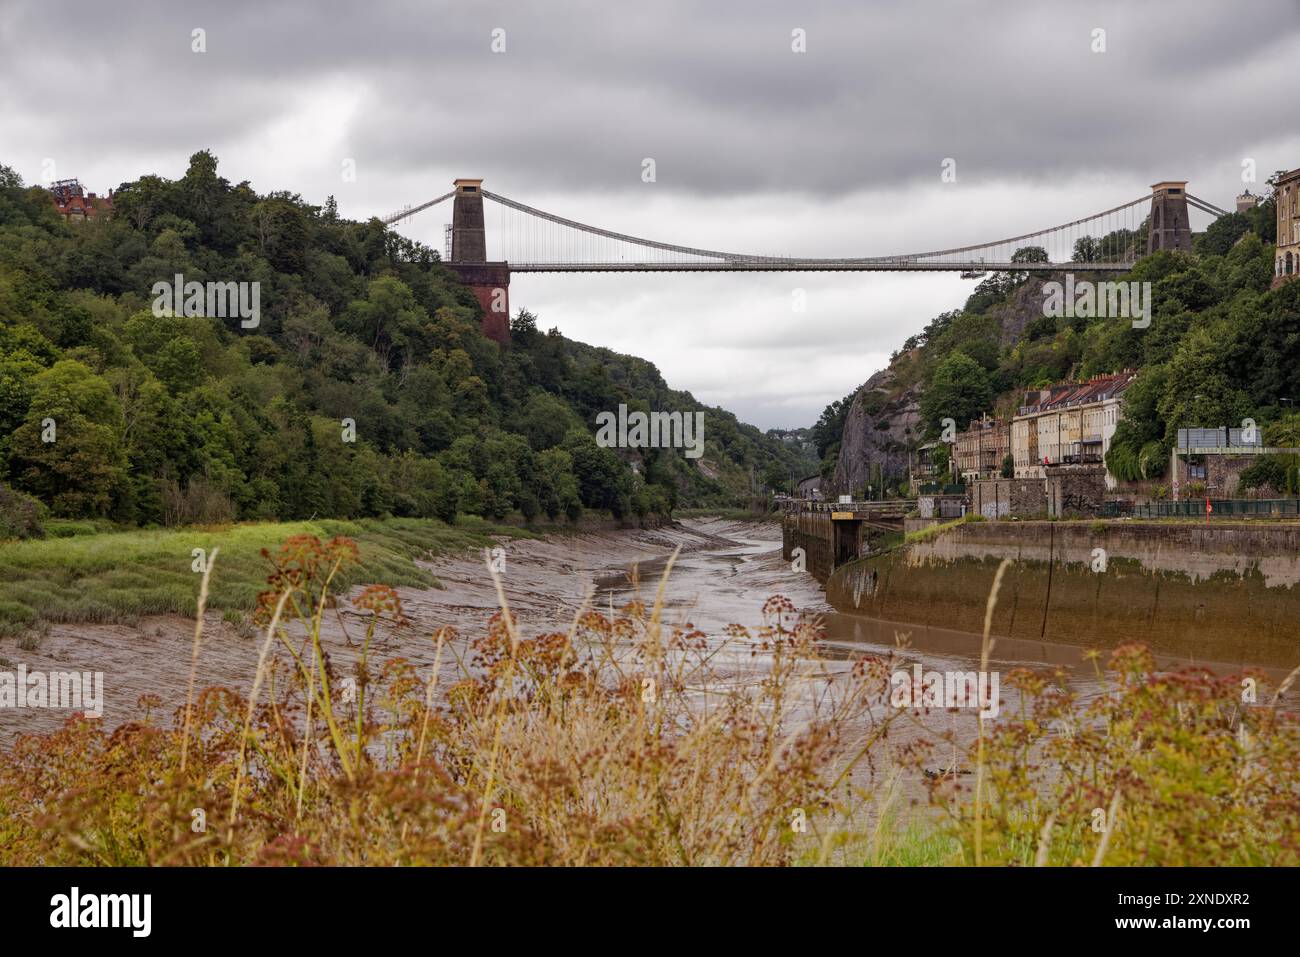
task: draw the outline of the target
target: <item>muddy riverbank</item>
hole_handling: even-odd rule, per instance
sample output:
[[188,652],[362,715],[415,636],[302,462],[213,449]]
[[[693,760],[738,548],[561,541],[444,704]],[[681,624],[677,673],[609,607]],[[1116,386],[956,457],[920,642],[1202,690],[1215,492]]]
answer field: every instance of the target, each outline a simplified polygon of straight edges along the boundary
[[[680,548],[667,593],[665,621],[690,626],[716,639],[730,623],[759,627],[763,603],[774,594],[786,597],[800,614],[823,616],[831,657],[841,659],[899,649],[902,662],[942,671],[972,669],[979,658],[979,636],[935,621],[897,623],[837,612],[828,604],[817,581],[780,559],[781,533],[777,524],[713,519],[690,519],[659,528],[585,531],[502,541],[497,555],[506,597],[526,636],[566,629],[586,602],[606,611],[638,596],[651,603],[668,558]],[[139,697],[157,694],[165,715],[184,705],[195,622],[179,616],[153,616],[136,625],[55,625],[34,650],[20,650],[12,639],[0,643],[0,667],[23,665],[30,671],[88,671],[104,673],[103,720],[111,727],[140,716]],[[433,631],[446,624],[457,630],[457,653],[483,632],[490,616],[498,610],[497,595],[482,554],[462,554],[424,563],[444,587],[399,589],[411,626],[385,639],[374,655],[380,660],[401,656],[426,670],[434,660]],[[261,641],[240,634],[217,613],[205,616],[197,686],[223,685],[243,691],[251,685]],[[1094,685],[1090,668],[1079,668],[1085,648],[1064,642],[1000,639],[995,649],[992,666],[1007,670],[1017,665],[1056,665],[1077,670],[1073,679],[1087,694]],[[356,656],[354,640],[363,630],[361,618],[342,604],[337,616],[325,619],[324,640],[332,659],[345,669]],[[18,733],[54,730],[68,715],[57,709],[0,709],[0,747],[8,747]],[[974,731],[974,711],[941,718],[942,727]],[[762,661],[738,659],[737,670],[756,675]],[[457,678],[455,661],[443,660],[448,680]],[[1166,657],[1161,666],[1173,667],[1185,662]]]
[[[761,523],[692,520],[649,529],[583,529],[536,539],[500,540],[497,556],[507,599],[526,636],[567,628],[585,601],[607,602],[635,579],[635,567],[651,572],[679,548],[684,569],[737,546],[727,532],[743,527],[764,528]],[[103,674],[102,718],[110,728],[141,716],[140,697],[153,694],[161,700],[163,715],[183,706],[189,675],[195,621],[178,615],[145,616],[138,624],[54,624],[33,648],[22,648],[16,639],[0,640],[0,670],[50,673],[77,671]],[[498,610],[497,596],[482,553],[447,556],[419,564],[433,572],[442,588],[398,588],[411,625],[386,639],[376,652],[379,660],[401,656],[421,667],[433,665],[433,632],[444,624],[457,630],[459,651],[484,632],[489,617]],[[261,641],[242,633],[215,611],[205,616],[196,683],[198,687],[221,685],[244,691],[251,686]],[[702,604],[698,590],[689,601],[675,590],[671,606],[675,614],[719,612],[718,625],[734,613],[740,620],[755,621],[769,588],[779,591],[781,563],[777,557],[762,559],[762,574],[740,576],[743,586],[724,588]],[[0,707],[0,747],[8,747],[17,734],[54,730],[69,716],[65,709]],[[352,639],[362,632],[361,617],[341,602],[338,613],[324,621],[324,643],[333,661],[346,668],[356,657]],[[816,583],[800,581],[785,569],[803,601],[822,605]],[[450,678],[456,664],[443,662]]]

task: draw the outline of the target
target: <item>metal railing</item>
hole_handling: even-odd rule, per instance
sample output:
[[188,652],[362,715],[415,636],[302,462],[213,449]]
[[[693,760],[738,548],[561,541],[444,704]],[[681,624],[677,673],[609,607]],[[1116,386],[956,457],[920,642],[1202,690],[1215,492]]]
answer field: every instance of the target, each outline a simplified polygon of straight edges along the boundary
[[953,484],[923,483],[918,486],[918,493],[925,495],[961,495],[965,494],[966,488],[964,484]]
[[901,514],[916,507],[912,500],[878,500],[858,501],[842,503],[838,502],[792,499],[783,502],[783,510],[789,512],[871,512]]
[[[1210,499],[1210,519],[1235,518],[1300,518],[1300,498],[1283,499]],[[1203,519],[1207,516],[1205,498],[1176,501],[1155,502],[1139,505],[1130,502],[1108,501],[1103,504],[1102,518],[1126,517],[1141,518],[1196,518]]]

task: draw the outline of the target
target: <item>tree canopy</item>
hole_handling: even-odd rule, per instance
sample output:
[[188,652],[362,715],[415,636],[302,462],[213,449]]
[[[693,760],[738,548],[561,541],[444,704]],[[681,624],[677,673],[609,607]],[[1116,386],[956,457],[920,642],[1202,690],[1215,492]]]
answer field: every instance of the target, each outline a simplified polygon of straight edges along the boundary
[[[380,223],[342,220],[331,197],[322,209],[287,191],[264,195],[220,177],[216,156],[201,150],[178,181],[147,174],[115,190],[112,216],[65,224],[43,188],[25,188],[13,170],[0,165],[0,481],[36,498],[55,515],[99,517],[140,525],[216,520],[405,515],[452,518],[459,513],[577,518],[584,507],[622,515],[662,514],[679,505],[739,505],[764,477],[796,476],[811,466],[800,451],[666,386],[653,364],[539,331],[536,317],[523,311],[511,321],[513,340],[503,347],[481,335],[481,307],[431,249],[389,231]],[[706,411],[705,456],[689,461],[676,449],[606,449],[596,446],[594,415],[623,403],[640,410]],[[179,274],[187,281],[260,284],[260,321],[250,329],[236,316],[157,314],[152,287]]]

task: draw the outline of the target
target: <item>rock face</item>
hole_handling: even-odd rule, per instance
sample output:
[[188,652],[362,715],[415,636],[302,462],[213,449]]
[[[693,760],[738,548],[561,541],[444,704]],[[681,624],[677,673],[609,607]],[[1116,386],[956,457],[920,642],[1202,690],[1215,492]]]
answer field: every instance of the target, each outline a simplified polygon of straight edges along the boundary
[[[874,374],[858,392],[846,417],[841,447],[829,494],[856,494],[868,485],[879,486],[882,471],[886,483],[891,486],[908,475],[909,453],[919,442],[919,385],[899,390],[893,366]],[[1030,277],[1010,293],[1005,300],[989,307],[986,313],[996,321],[999,346],[1008,346],[1019,340],[1028,324],[1043,315],[1042,285],[1050,279],[1060,279],[1056,276],[1035,276]]]
[[[1012,293],[1006,301],[990,308],[987,314],[995,318],[999,327],[999,345],[1006,346],[1013,344],[1021,338],[1025,328],[1030,322],[1043,316],[1043,285],[1050,280],[1061,280],[1061,275],[1053,274],[1046,277],[1032,275]],[[1076,278],[1097,279],[1095,274],[1076,273]]]
[[874,374],[858,392],[846,416],[840,453],[832,479],[832,494],[858,494],[866,485],[879,486],[882,473],[886,483],[893,484],[907,474],[909,450],[915,445],[919,416],[918,394],[915,389],[908,389],[891,398],[895,390],[895,373],[891,367]]

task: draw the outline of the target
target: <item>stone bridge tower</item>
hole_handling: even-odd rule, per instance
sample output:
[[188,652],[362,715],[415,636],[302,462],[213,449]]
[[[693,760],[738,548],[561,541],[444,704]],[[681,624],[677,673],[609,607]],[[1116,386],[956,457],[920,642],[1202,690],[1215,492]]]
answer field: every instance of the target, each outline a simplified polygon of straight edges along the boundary
[[1152,201],[1149,224],[1148,254],[1163,249],[1191,252],[1192,244],[1189,215],[1186,197],[1186,181],[1163,181],[1152,186]]
[[508,291],[510,276],[508,262],[486,262],[486,238],[483,209],[482,180],[463,178],[453,181],[456,190],[453,203],[451,257],[447,265],[473,291],[483,310],[482,331],[486,336],[499,342],[509,342],[509,310]]

